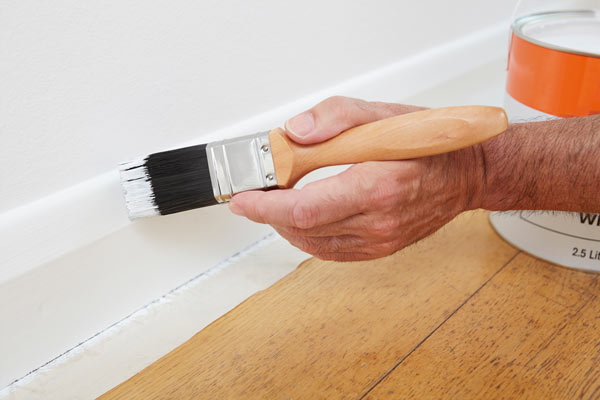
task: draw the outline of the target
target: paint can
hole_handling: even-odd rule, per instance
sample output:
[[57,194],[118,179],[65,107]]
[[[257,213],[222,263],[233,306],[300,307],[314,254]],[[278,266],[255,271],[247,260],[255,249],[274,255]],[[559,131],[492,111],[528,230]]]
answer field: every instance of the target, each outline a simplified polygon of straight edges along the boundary
[[[590,115],[600,113],[600,7],[596,9],[539,12],[520,16],[513,21],[508,57],[505,108],[511,121],[515,122]],[[537,257],[564,266],[600,272],[600,214],[579,213],[518,211],[505,213],[495,212],[490,214],[490,221],[497,232],[506,240],[517,247]]]

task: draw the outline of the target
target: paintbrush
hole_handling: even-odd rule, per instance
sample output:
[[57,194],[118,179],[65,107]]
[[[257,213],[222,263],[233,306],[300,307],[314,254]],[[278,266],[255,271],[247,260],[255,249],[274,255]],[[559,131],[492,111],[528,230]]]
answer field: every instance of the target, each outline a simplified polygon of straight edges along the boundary
[[165,215],[226,202],[236,193],[256,189],[291,188],[308,172],[326,166],[351,164],[369,161],[381,161],[410,159],[444,153],[467,147],[486,140],[505,131],[507,127],[507,119],[503,108],[482,106],[461,106],[426,110],[396,116],[352,128],[327,141],[312,145],[300,145],[290,140],[281,128],[247,136],[152,154],[146,157],[121,164],[120,171],[129,217],[133,219],[157,215]]

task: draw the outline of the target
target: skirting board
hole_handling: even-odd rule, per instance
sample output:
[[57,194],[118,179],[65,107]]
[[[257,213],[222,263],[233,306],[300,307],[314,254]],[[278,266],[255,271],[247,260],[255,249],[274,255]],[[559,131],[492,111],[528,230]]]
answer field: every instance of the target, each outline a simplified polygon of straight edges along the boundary
[[[90,179],[79,184],[4,213],[0,215],[0,236],[4,239],[0,245],[0,284],[62,255],[93,242],[130,224],[125,212],[118,176],[115,170]],[[500,57],[507,44],[507,22],[503,22],[446,44],[426,51],[312,94],[262,114],[203,136],[193,143],[174,144],[173,148],[185,145],[201,143],[269,129],[282,124],[285,119],[331,95],[344,95],[382,101],[398,102],[428,88]]]

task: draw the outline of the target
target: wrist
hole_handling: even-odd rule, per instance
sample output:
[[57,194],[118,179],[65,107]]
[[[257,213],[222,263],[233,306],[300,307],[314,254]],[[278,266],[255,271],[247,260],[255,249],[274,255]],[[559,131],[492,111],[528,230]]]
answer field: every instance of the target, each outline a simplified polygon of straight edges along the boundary
[[518,204],[527,186],[525,172],[521,166],[522,155],[519,149],[519,137],[527,128],[527,123],[509,125],[507,131],[481,144],[481,154],[483,175],[480,208],[493,211],[500,211],[511,210],[519,208]]
[[466,195],[465,204],[465,211],[482,208],[485,194],[485,179],[486,173],[485,156],[482,144],[477,144],[464,150],[464,155],[465,159],[463,168],[465,175],[463,182],[463,190]]

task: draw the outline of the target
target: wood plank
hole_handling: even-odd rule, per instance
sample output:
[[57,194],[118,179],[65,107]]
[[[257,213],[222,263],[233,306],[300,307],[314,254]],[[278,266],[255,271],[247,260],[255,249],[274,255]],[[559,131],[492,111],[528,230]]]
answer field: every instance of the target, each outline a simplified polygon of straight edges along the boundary
[[559,267],[520,253],[515,259],[474,296],[463,307],[374,389],[366,398],[486,398],[531,398],[535,399],[600,398],[600,287],[597,275]]
[[475,291],[518,252],[498,238],[487,223],[487,213],[477,212],[461,216],[432,237],[390,257],[372,262],[336,263],[312,259],[304,263],[295,271],[268,289],[255,295],[198,333],[188,341],[122,384],[103,395],[101,399],[224,398],[343,398],[359,396],[374,384],[425,337],[438,326]]

